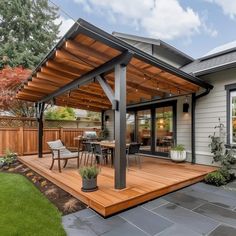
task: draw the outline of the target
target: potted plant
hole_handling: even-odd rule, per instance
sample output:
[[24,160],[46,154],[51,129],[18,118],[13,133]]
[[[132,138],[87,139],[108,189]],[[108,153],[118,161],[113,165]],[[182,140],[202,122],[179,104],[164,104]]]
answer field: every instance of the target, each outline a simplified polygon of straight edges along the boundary
[[180,144],[178,145],[177,145],[172,148],[171,149],[170,153],[171,159],[172,160],[176,162],[182,162],[186,160],[186,151],[184,147],[184,145]]
[[97,184],[97,177],[99,173],[99,169],[95,166],[90,166],[92,167],[83,167],[79,169],[79,172],[82,178],[82,186],[81,190],[85,192],[89,192],[96,191],[98,189]]

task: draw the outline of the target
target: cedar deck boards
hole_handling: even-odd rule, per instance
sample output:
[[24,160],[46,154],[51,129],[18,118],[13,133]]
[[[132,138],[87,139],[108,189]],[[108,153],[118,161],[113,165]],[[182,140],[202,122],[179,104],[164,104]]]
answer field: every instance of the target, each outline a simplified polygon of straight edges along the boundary
[[54,169],[50,172],[49,167],[51,163],[51,157],[47,155],[40,159],[35,155],[33,156],[25,156],[19,157],[20,161],[22,162],[38,173],[83,202],[96,211],[105,217],[155,198],[165,194],[200,181],[203,179],[206,174],[215,170],[217,168],[197,164],[193,165],[189,163],[174,163],[168,160],[143,157],[142,160],[142,167],[140,170],[135,163],[131,163],[131,167],[127,173],[127,188],[123,190],[114,190],[114,169],[104,166],[102,166],[101,172],[98,177],[98,182],[99,190],[95,192],[85,193],[81,191],[81,178],[76,168],[76,160],[68,160],[68,166],[59,173],[56,162],[54,166]]

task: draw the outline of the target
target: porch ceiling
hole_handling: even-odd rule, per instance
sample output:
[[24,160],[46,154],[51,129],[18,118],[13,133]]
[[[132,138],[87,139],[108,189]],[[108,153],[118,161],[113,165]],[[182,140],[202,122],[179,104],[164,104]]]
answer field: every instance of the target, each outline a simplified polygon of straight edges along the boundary
[[[127,66],[127,104],[136,103],[144,99],[149,100],[157,97],[162,98],[170,95],[183,95],[193,93],[198,91],[200,87],[211,89],[211,85],[195,77],[185,73],[124,42],[113,36],[97,28],[81,19],[79,19],[55,47],[38,66],[32,74],[32,75],[19,90],[16,96],[19,99],[35,102],[39,102],[75,80],[79,80],[83,76],[127,51],[132,53],[132,58]],[[53,98],[56,105],[65,106],[95,111],[111,109],[112,105],[98,82],[94,80],[66,91]],[[114,69],[102,74],[114,91]]]

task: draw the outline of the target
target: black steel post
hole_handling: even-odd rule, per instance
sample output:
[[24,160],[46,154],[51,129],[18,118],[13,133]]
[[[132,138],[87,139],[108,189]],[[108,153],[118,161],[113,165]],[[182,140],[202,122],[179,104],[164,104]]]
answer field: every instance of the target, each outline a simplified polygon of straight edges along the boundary
[[105,112],[103,109],[101,112],[101,130],[104,130],[105,126],[104,124],[106,123],[104,123],[105,119],[104,114],[105,116]]
[[126,187],[126,67],[121,65],[116,65],[115,68],[115,97],[116,101],[118,104],[116,109],[115,110],[115,158],[114,162],[115,172],[115,189],[122,189]]
[[37,113],[38,129],[38,157],[41,158],[42,158],[43,154],[43,116],[44,108],[45,104],[43,103],[39,103],[36,108],[37,109]]
[[192,136],[191,141],[192,160],[192,164],[195,164],[196,162],[196,158],[195,141],[195,115],[196,99],[196,94],[194,93],[192,93],[191,110],[191,132]]

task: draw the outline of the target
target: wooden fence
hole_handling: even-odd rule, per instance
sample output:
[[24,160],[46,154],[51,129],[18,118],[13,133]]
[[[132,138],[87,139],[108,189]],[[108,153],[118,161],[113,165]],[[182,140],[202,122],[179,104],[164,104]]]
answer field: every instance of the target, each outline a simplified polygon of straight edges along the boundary
[[[3,155],[8,148],[13,151],[20,155],[24,155],[37,154],[37,147],[38,141],[37,132],[37,128],[28,128],[21,127],[17,128],[0,128],[0,155]],[[72,128],[44,128],[43,145],[43,152],[45,153],[49,152],[49,150],[46,142],[55,140],[60,138],[64,142],[66,146],[71,147],[75,147],[78,145],[74,139],[74,138],[78,136],[83,135],[84,131],[91,131],[91,130],[99,132],[99,129],[91,128],[80,128],[76,129]]]

